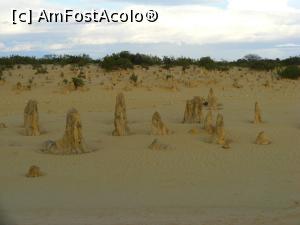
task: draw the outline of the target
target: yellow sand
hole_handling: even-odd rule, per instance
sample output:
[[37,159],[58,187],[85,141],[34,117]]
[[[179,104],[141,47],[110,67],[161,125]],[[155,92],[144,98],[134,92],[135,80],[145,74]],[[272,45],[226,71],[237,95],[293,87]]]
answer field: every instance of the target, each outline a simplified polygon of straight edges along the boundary
[[[24,66],[19,69],[11,70],[11,76],[5,73],[6,81],[0,88],[0,121],[6,124],[7,128],[0,128],[0,224],[49,225],[94,225],[99,224],[116,225],[172,225],[194,224],[213,225],[298,225],[300,220],[300,86],[300,81],[272,80],[271,73],[234,69],[228,72],[211,72],[193,67],[184,74],[179,68],[174,68],[170,72],[154,67],[147,71],[137,67],[134,72],[144,81],[123,91],[130,83],[129,78],[132,71],[105,72],[93,66],[84,69],[91,82],[87,82],[86,89],[75,91],[65,91],[64,87],[58,85],[62,80],[59,73],[63,71],[68,80],[76,73],[68,67],[48,66],[49,74],[35,75],[29,66]],[[222,113],[226,122],[226,138],[232,140],[231,149],[225,150],[214,142],[214,138],[202,130],[198,135],[191,135],[187,132],[193,128],[201,129],[202,125],[182,123],[186,100],[198,96],[206,97],[211,86],[222,106],[213,111],[214,122],[218,112]],[[70,107],[75,107],[80,112],[83,128],[83,133],[86,144],[98,150],[89,154],[63,156],[39,153],[43,142],[50,139],[57,140],[63,135],[65,127],[65,114]],[[122,91],[126,94],[127,116],[131,132],[130,136],[118,137],[112,136],[115,101],[116,94]],[[39,104],[39,117],[42,135],[34,137],[23,136],[23,107],[29,99],[36,99]],[[159,137],[162,142],[173,147],[171,151],[153,151],[147,148],[156,137],[149,134],[151,130],[151,116],[155,111],[159,111],[173,134]],[[259,101],[263,116],[263,124],[253,124],[253,106],[255,101]],[[256,145],[255,140],[258,133],[264,130],[273,141],[270,145]],[[31,91],[18,91],[11,89],[19,81],[25,85],[30,77],[35,77]],[[26,178],[26,173],[31,165],[38,165],[45,175],[37,178]],[[174,91],[165,79],[165,75],[172,73],[179,89]],[[231,85],[237,77],[243,88],[236,89]],[[187,80],[192,83],[193,88],[185,87]],[[263,85],[268,79],[271,85],[267,88]],[[207,113],[205,106],[202,112]]]

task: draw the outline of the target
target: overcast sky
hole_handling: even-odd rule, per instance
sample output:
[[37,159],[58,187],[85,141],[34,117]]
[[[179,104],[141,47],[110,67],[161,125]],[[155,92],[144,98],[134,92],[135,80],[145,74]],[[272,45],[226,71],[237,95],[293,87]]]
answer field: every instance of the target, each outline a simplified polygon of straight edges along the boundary
[[[86,53],[93,57],[98,58],[110,53],[124,50],[162,56],[186,56],[195,58],[210,56],[216,59],[224,59],[228,60],[240,58],[249,53],[257,54],[267,58],[282,58],[300,55],[300,0],[196,0],[186,1],[182,0],[168,1],[152,0],[147,1],[129,0],[125,1],[117,0],[19,0],[9,1],[1,0],[0,5],[0,56],[15,54],[41,56],[45,54],[79,54]],[[45,9],[49,11],[60,11],[68,8],[78,10],[106,9],[110,11],[127,11],[131,9],[139,11],[156,10],[159,15],[158,21],[154,23],[145,22],[141,23],[109,24],[105,23],[75,24],[54,24],[12,25],[12,9],[31,9],[35,12]]]

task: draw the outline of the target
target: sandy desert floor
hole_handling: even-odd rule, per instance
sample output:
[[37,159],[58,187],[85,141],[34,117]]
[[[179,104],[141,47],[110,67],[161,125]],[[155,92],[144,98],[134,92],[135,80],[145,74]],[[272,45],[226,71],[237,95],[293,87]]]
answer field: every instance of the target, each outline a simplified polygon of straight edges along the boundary
[[[7,225],[97,225],[255,225],[300,225],[300,81],[277,80],[272,77],[272,73],[249,71],[245,69],[233,69],[228,72],[210,72],[193,67],[184,73],[178,67],[168,71],[154,67],[147,70],[135,68],[134,72],[140,79],[136,86],[130,84],[129,78],[133,71],[122,71],[107,73],[94,66],[84,68],[84,73],[88,79],[85,90],[70,91],[62,85],[62,79],[69,79],[79,72],[68,67],[48,66],[48,74],[35,74],[29,65],[5,72],[6,82],[0,85],[0,122],[4,123],[8,128],[0,128],[0,224]],[[202,124],[190,124],[182,123],[186,100],[198,96],[206,97],[212,86],[222,107],[213,111],[214,120],[219,111],[224,117],[226,134],[232,141],[230,149],[224,149],[219,145],[210,142],[211,137],[202,128]],[[60,138],[64,134],[66,113],[73,106],[80,112],[86,144],[98,150],[92,153],[77,155],[52,155],[39,152],[44,142]],[[120,137],[112,136],[115,101],[116,95],[121,91],[126,95],[127,113],[131,135]],[[30,98],[38,101],[40,123],[43,131],[42,135],[32,137],[24,135],[23,120],[24,107]],[[155,110],[159,112],[167,126],[175,133],[165,136],[151,136],[151,118]],[[147,148],[155,138],[172,147],[169,151],[154,151]],[[25,175],[31,165],[38,165],[46,175],[36,178],[29,178]],[[258,145],[254,144],[257,134],[263,130],[273,142],[269,145]],[[262,112],[263,124],[253,124],[255,100],[259,102]],[[18,90],[14,88],[18,81],[25,85],[33,77],[32,90]],[[188,131],[195,127],[201,132],[192,135]],[[235,79],[242,87],[232,87]],[[171,80],[166,81],[166,76],[172,76]]]

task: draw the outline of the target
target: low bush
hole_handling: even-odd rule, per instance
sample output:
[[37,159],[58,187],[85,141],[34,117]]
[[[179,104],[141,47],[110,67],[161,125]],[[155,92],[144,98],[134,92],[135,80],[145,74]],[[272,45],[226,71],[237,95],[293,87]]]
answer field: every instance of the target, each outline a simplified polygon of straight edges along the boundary
[[133,73],[130,77],[129,79],[131,79],[129,80],[136,84],[138,80],[138,76]]
[[128,58],[122,57],[118,54],[112,54],[114,55],[104,57],[104,58],[101,63],[101,67],[108,71],[116,70],[121,69],[126,69],[133,68],[133,64],[132,63]]
[[300,68],[297,66],[287,66],[285,69],[278,71],[278,75],[282,78],[291,79],[299,79],[300,75]]
[[62,81],[64,85],[67,85],[69,81],[67,79],[63,79],[63,81]]
[[40,66],[36,68],[36,70],[35,74],[44,74],[48,73],[47,68],[45,67]]
[[73,83],[76,90],[78,87],[83,87],[85,84],[83,79],[78,77],[73,77],[72,80]]

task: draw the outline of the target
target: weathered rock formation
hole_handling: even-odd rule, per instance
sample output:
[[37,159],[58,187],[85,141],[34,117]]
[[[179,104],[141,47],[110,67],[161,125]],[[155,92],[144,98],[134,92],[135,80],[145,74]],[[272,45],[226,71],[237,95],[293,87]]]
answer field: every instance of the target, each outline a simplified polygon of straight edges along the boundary
[[152,132],[150,132],[154,135],[166,135],[170,134],[170,131],[165,124],[164,124],[160,115],[158,112],[155,112],[152,117]]
[[130,131],[128,126],[126,110],[125,98],[123,93],[119,93],[116,98],[115,112],[114,116],[115,116],[114,120],[114,124],[115,128],[112,134],[114,136],[124,136],[128,135]]
[[25,135],[28,136],[36,136],[40,135],[39,118],[38,110],[38,106],[37,101],[33,100],[29,100],[24,110],[24,119]]

